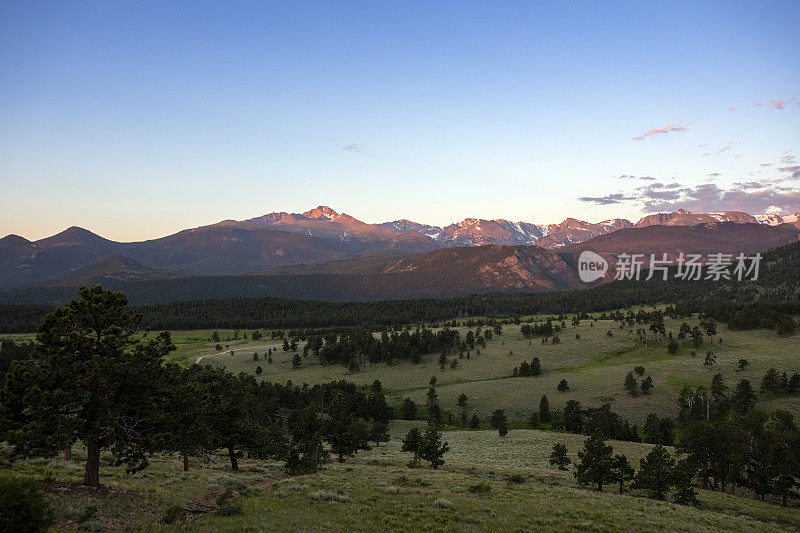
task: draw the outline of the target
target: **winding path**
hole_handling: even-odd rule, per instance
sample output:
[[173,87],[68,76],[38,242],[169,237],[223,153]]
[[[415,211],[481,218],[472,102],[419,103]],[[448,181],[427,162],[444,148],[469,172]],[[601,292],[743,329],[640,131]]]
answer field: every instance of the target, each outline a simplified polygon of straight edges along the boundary
[[[226,350],[224,351],[212,354],[209,354],[197,357],[194,362],[195,364],[199,364],[204,358],[209,357],[213,357],[225,354],[230,354],[231,350]],[[241,348],[232,350],[235,352],[253,349],[270,348],[274,347],[274,345],[263,345],[259,346],[250,346],[245,348]]]

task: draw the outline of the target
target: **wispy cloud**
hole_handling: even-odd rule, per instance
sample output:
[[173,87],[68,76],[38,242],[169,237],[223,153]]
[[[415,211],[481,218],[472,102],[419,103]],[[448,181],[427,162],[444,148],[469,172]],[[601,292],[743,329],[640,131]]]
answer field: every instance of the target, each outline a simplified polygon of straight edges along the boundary
[[[730,141],[721,147],[715,150],[708,150],[700,155],[701,157],[705,157],[713,155],[720,155],[726,152],[731,152],[735,145],[739,144],[739,141]],[[707,148],[709,144],[702,144],[697,147],[702,148]]]
[[668,124],[661,128],[655,128],[648,131],[634,138],[635,141],[640,141],[648,137],[655,135],[661,135],[670,133],[675,132],[685,131],[687,129],[682,126],[674,124]]
[[785,106],[785,102],[783,100],[777,99],[779,100],[775,100],[770,103],[771,106],[776,109],[783,110]]
[[589,203],[593,203],[597,205],[603,205],[618,204],[628,200],[632,200],[636,197],[629,197],[622,193],[617,193],[599,197],[580,197],[579,200],[583,202]]
[[657,178],[649,176],[643,176],[625,175],[621,175],[617,178],[623,180],[632,180],[651,181],[655,181]]
[[343,150],[351,152],[363,152],[364,148],[363,145],[356,143],[349,143],[349,144],[344,145]]

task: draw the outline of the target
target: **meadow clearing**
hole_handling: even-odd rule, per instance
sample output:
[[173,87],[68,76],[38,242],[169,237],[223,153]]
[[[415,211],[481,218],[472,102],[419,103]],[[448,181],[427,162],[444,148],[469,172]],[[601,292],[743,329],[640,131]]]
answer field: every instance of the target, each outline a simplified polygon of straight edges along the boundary
[[[542,344],[541,338],[523,339],[519,325],[504,325],[502,334],[487,341],[486,347],[471,351],[469,359],[465,354],[454,369],[448,365],[441,371],[437,354],[426,355],[419,364],[402,361],[389,365],[381,363],[364,367],[358,372],[351,372],[343,365],[321,365],[312,357],[303,359],[301,368],[292,367],[293,352],[282,351],[282,340],[233,339],[233,330],[218,330],[223,351],[216,350],[211,330],[174,332],[172,337],[178,349],[169,356],[170,361],[188,365],[202,357],[202,365],[222,366],[235,373],[244,372],[254,374],[259,365],[263,371],[259,378],[279,383],[313,384],[342,379],[365,385],[380,380],[390,402],[397,405],[406,397],[423,404],[431,375],[436,377],[440,404],[443,409],[458,412],[457,399],[462,393],[468,396],[468,411],[484,419],[495,409],[504,409],[512,421],[523,421],[537,408],[541,395],[546,393],[552,408],[561,409],[568,400],[576,400],[585,406],[596,407],[608,402],[614,411],[633,422],[641,423],[651,411],[667,417],[678,413],[677,395],[685,385],[708,387],[713,375],[720,372],[731,389],[740,379],[748,379],[757,390],[764,373],[771,368],[790,374],[800,371],[800,334],[780,338],[771,330],[732,331],[719,323],[718,334],[696,349],[689,341],[681,342],[677,353],[669,355],[666,342],[658,341],[649,330],[645,345],[636,339],[637,325],[620,329],[619,323],[609,320],[583,320],[575,327],[566,319],[559,344]],[[632,397],[623,388],[624,377],[638,365],[642,365],[655,384],[651,394]],[[800,397],[760,399],[759,407],[768,410],[780,408],[800,416]],[[541,361],[542,375],[537,377],[512,377],[513,369],[523,361],[530,362],[535,356]],[[666,329],[676,335],[683,321],[693,326],[700,322],[695,318],[684,320],[665,319]],[[570,388],[566,393],[555,390],[561,379],[566,379]],[[715,365],[704,365],[705,355],[709,350],[715,355]],[[743,371],[738,370],[739,359],[746,359],[750,365]],[[272,347],[272,364],[267,362],[266,352]],[[458,327],[463,339],[468,328]],[[450,354],[450,361],[459,354]],[[302,341],[297,352],[302,353]]]

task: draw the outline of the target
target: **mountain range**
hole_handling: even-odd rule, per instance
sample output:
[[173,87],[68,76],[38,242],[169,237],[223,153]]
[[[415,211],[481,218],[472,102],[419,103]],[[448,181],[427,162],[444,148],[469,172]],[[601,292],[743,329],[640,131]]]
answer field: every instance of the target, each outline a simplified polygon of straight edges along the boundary
[[[469,218],[442,228],[401,219],[373,225],[323,206],[301,213],[277,212],[242,221],[226,220],[156,239],[130,243],[111,241],[82,228],[72,227],[53,236],[33,242],[13,234],[0,239],[0,291],[21,295],[30,288],[69,287],[97,282],[134,284],[166,279],[251,274],[278,276],[352,276],[357,275],[406,277],[440,281],[450,277],[469,277],[469,281],[442,285],[445,294],[486,290],[558,290],[575,287],[575,277],[564,269],[570,255],[585,248],[604,253],[669,253],[754,252],[797,241],[800,234],[800,215],[752,215],[736,211],[699,214],[681,210],[647,216],[634,223],[623,218],[594,223],[568,218],[558,224],[541,225],[532,223]],[[431,289],[415,296],[442,292]],[[374,297],[393,297],[377,291]]]

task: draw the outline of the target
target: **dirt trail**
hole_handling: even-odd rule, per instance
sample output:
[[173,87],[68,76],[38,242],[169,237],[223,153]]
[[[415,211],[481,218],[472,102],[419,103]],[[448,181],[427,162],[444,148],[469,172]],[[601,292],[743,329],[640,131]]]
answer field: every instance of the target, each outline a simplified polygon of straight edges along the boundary
[[248,350],[255,350],[263,348],[270,348],[275,346],[273,345],[262,345],[260,346],[251,346],[244,348],[240,348],[231,350],[227,350],[217,353],[204,355],[196,358],[194,362],[195,364],[199,364],[204,358],[209,357],[213,357],[225,354],[230,354],[231,351],[238,352]]

